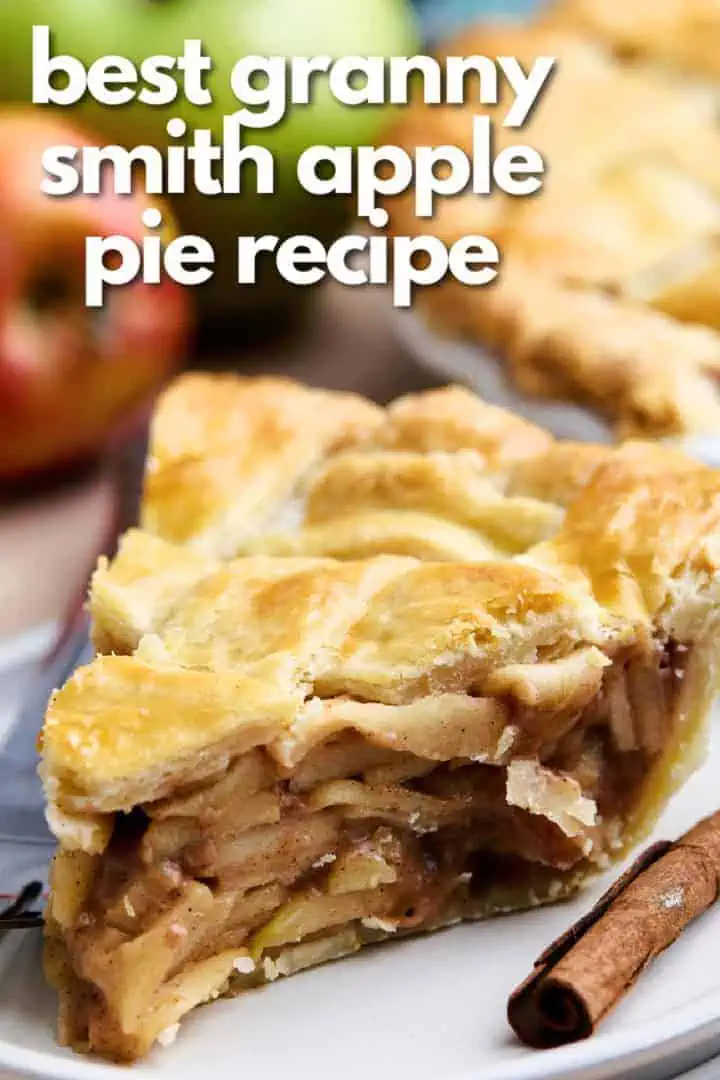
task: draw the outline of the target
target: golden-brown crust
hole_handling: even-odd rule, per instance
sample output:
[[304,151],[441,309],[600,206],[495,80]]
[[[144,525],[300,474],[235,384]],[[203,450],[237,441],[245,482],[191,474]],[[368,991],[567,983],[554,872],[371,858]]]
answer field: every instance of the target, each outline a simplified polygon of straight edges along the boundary
[[581,569],[599,603],[614,614],[636,620],[641,619],[651,626],[665,605],[673,606],[690,579],[703,586],[706,571],[713,578],[720,568],[717,537],[720,526],[720,490],[717,471],[698,464],[676,450],[645,443],[628,443],[606,458],[570,508],[561,530],[552,540],[533,549],[526,558],[535,565],[559,568],[562,564]]
[[222,752],[229,740],[247,749],[274,736],[292,721],[298,706],[298,697],[267,679],[257,679],[229,671],[221,679],[214,671],[157,665],[129,656],[101,656],[75,674],[50,703],[43,731],[43,768],[53,803],[70,812],[84,810],[88,801],[94,810],[128,810],[164,787],[168,778],[174,787],[181,775],[201,776],[222,764]]
[[[142,522],[150,530],[183,543],[192,538],[199,547],[222,548],[261,526],[278,502],[290,495],[306,472],[331,449],[362,440],[381,422],[382,412],[359,396],[310,389],[280,377],[251,379],[231,375],[210,377],[189,373],[174,382],[162,397],[154,417],[146,476]],[[227,521],[222,515],[224,510],[235,509],[240,518]]]
[[[587,596],[566,590],[555,578],[508,559],[481,563],[421,563],[414,559],[385,556],[353,563],[330,560],[239,559],[209,568],[199,581],[188,579],[183,590],[173,581],[175,604],[170,612],[164,596],[144,589],[144,568],[132,582],[133,559],[147,538],[137,532],[123,545],[117,558],[103,576],[102,590],[93,587],[92,610],[96,624],[105,624],[105,599],[109,591],[126,599],[121,639],[138,637],[138,656],[155,656],[160,663],[210,670],[268,671],[272,661],[274,673],[295,687],[308,679],[336,685],[354,680],[361,659],[374,696],[386,692],[398,700],[420,680],[443,681],[443,656],[451,667],[457,651],[469,647],[479,664],[490,649],[493,662],[516,662],[534,639],[523,620],[552,617],[555,631],[594,640],[604,615]],[[158,570],[169,582],[173,563],[183,560],[183,550],[165,543],[157,548]],[[113,625],[119,626],[120,603],[114,603]],[[142,593],[146,605],[139,613],[136,599]]]
[[720,395],[716,379],[720,366],[720,335],[708,329],[677,322],[632,301],[622,301],[589,289],[571,288],[538,273],[535,267],[507,258],[499,281],[483,289],[470,292],[452,281],[427,296],[430,318],[442,328],[477,338],[501,354],[516,385],[528,395],[584,403],[614,421],[618,435],[652,437],[678,435],[689,431],[709,433],[720,431]]
[[387,423],[377,432],[377,440],[380,445],[401,449],[424,451],[452,451],[474,450],[481,455],[489,468],[500,469],[513,462],[533,456],[552,441],[547,432],[508,411],[489,404],[463,388],[451,386],[402,397],[391,404],[387,413]]
[[142,514],[145,530],[212,556],[259,553],[360,558],[385,553],[431,558],[475,561],[499,553],[520,551],[550,534],[559,522],[558,510],[526,499],[504,497],[501,488],[508,471],[553,445],[548,433],[457,386],[405,396],[384,410],[351,395],[312,390],[286,379],[242,379],[232,376],[191,375],[179,379],[162,397],[153,423]]
[[[607,48],[607,37],[597,30],[603,23],[636,26],[639,40],[654,11],[668,34],[692,35],[693,4],[587,4],[569,2],[564,8],[585,13],[574,20],[552,11],[534,22],[499,27],[489,23],[465,32],[442,48],[444,54],[516,55],[526,63],[543,54],[560,58],[553,78],[522,131],[497,127],[498,149],[508,142],[528,143],[542,152],[548,167],[542,192],[533,199],[510,198],[499,191],[484,199],[468,193],[439,201],[432,230],[449,244],[470,233],[488,234],[504,255],[496,283],[478,290],[452,282],[421,294],[420,301],[449,335],[466,334],[497,350],[522,392],[572,400],[599,410],[617,423],[619,432],[661,436],[682,431],[720,431],[720,400],[716,385],[720,341],[717,296],[720,289],[720,141],[714,88],[693,85],[670,71],[647,65],[620,63]],[[415,104],[406,110],[393,136],[402,145],[417,145],[430,130],[435,144],[456,143],[470,150],[474,107],[454,109]],[[414,216],[412,191],[387,203],[395,233],[412,235],[429,227]],[[649,375],[654,352],[660,353],[657,375]],[[708,19],[720,33],[720,15]],[[704,339],[690,323],[706,326]]]
[[[161,760],[166,743],[183,759],[184,727],[194,748],[222,743],[248,713],[273,718],[256,735],[264,743],[303,741],[313,715],[297,713],[298,703],[310,693],[402,706],[430,694],[452,693],[470,684],[480,687],[492,671],[532,663],[539,648],[556,658],[581,647],[614,649],[649,640],[663,628],[683,625],[691,635],[694,613],[704,616],[720,579],[720,476],[679,452],[648,443],[631,443],[617,449],[591,448],[578,455],[577,494],[556,534],[519,557],[476,563],[419,563],[416,559],[380,556],[361,562],[259,556],[221,562],[136,531],[127,534],[112,565],[102,564],[94,580],[91,603],[97,641],[107,650],[133,652],[134,656],[103,658],[77,676],[51,703],[45,735],[46,771],[72,794],[111,791],[114,776],[153,773],[152,746]],[[531,472],[514,478],[521,487],[536,484]],[[153,740],[146,743],[147,709],[152,711]],[[204,717],[208,709],[220,720],[218,732]],[[261,694],[269,678],[274,688],[267,701]],[[174,709],[173,696],[183,696],[183,710]],[[77,810],[73,795],[60,805]]]
[[558,441],[535,456],[516,463],[510,470],[506,491],[509,496],[526,496],[544,503],[565,506],[572,502],[587,484],[597,468],[612,452],[611,447],[590,443],[579,443],[571,441]]
[[[416,453],[403,451],[352,453],[337,454],[316,476],[308,494],[304,528],[296,539],[303,551],[309,528],[337,528],[338,507],[342,505],[344,518],[365,513],[377,522],[393,519],[399,523],[416,520],[416,515],[423,514],[427,518],[425,536],[429,539],[441,519],[476,535],[473,542],[485,545],[486,554],[521,551],[556,531],[562,518],[561,508],[572,488],[572,478],[558,470],[556,474],[553,495],[536,496],[530,474],[535,462],[544,460],[552,451],[543,451],[537,455],[506,466],[512,476],[513,492],[501,493],[488,476],[486,461],[473,451]],[[466,532],[467,543],[473,541]]]
[[600,4],[592,0],[560,0],[548,11],[548,17],[559,24],[581,29],[604,41],[624,59],[633,60],[640,58],[674,66],[697,75],[720,78],[720,13],[714,0],[607,0]]

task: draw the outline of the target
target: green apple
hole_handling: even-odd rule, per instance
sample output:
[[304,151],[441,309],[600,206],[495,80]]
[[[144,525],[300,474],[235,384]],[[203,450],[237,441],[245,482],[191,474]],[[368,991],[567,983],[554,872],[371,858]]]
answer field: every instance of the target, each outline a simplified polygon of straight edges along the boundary
[[[181,101],[163,108],[153,108],[134,102],[122,107],[104,108],[88,98],[69,110],[108,140],[130,146],[145,142],[161,147],[168,145],[165,123],[173,116],[180,116],[192,127],[210,128],[220,135],[223,116],[239,109],[229,84],[233,64],[243,55],[407,55],[416,51],[415,24],[409,0],[106,0],[23,0],[2,5],[0,28],[4,44],[0,78],[0,100],[29,100],[31,93],[31,37],[33,24],[49,24],[53,33],[53,53],[70,53],[89,64],[102,55],[119,54],[138,62],[155,53],[180,55],[186,38],[200,38],[215,66],[207,81],[215,103],[202,109]],[[244,234],[311,232],[328,240],[341,228],[349,207],[342,200],[312,198],[301,190],[293,177],[297,155],[312,143],[355,145],[374,141],[387,115],[380,107],[345,107],[321,87],[311,106],[297,108],[276,128],[253,131],[253,141],[269,146],[277,156],[279,176],[277,196],[205,197],[193,193],[176,201],[175,208],[184,231],[201,233],[215,245],[218,270],[201,297],[206,311],[216,317],[275,304],[275,291],[289,289],[276,279],[244,291],[233,285],[234,237]]]

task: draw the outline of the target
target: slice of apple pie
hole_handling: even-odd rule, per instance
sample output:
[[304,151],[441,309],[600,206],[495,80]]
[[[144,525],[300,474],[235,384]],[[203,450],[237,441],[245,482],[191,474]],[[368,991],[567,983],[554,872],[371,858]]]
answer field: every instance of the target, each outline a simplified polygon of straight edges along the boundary
[[47,922],[46,971],[60,994],[60,1041],[122,1060],[135,1060],[168,1035],[194,1006],[343,955],[382,939],[559,899],[645,834],[666,798],[697,759],[698,741],[715,687],[720,591],[720,475],[661,447],[632,445],[610,452],[579,490],[557,532],[521,554],[484,562],[430,561],[394,554],[344,561],[301,553],[283,558],[259,554],[228,560],[136,530],[126,536],[115,561],[99,566],[90,600],[101,654],[52,698],[44,728],[42,765],[50,822],[59,840]]

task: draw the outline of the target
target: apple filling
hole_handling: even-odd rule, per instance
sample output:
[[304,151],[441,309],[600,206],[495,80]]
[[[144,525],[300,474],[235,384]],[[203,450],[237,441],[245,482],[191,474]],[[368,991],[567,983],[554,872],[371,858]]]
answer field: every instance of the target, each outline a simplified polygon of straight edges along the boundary
[[[403,709],[413,708],[416,730],[429,701],[396,707],[338,697],[313,700],[318,728],[329,733],[310,747],[287,747],[285,761],[257,746],[212,775],[190,780],[125,814],[116,814],[109,844],[101,855],[63,849],[55,861],[48,929],[47,971],[61,994],[61,1040],[77,1049],[91,1049],[118,1060],[133,1060],[172,1035],[180,1018],[198,1004],[346,954],[386,936],[436,928],[458,920],[537,904],[569,894],[592,866],[600,868],[634,838],[650,803],[663,797],[657,767],[680,737],[693,652],[673,643],[615,659],[583,690],[574,656],[561,665],[567,693],[559,694],[557,663],[497,671],[493,699],[450,694],[447,737],[462,750],[463,730],[449,716],[492,701],[485,752],[442,760],[411,751],[403,743]],[[396,721],[381,738],[380,718],[392,714]]]

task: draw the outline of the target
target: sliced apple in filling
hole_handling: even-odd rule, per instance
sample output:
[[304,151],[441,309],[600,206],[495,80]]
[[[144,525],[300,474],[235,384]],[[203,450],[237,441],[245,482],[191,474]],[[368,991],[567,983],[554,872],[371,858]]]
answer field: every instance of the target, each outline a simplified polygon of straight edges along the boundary
[[100,564],[90,597],[99,656],[53,697],[44,727],[42,767],[50,822],[59,840],[47,924],[46,971],[60,994],[60,1041],[120,1060],[133,1060],[172,1036],[181,1017],[201,1003],[352,952],[369,942],[563,898],[647,833],[668,795],[693,765],[717,681],[720,596],[720,477],[673,451],[636,444],[610,452],[571,504],[559,533],[519,557],[473,564],[384,555],[358,562],[258,556],[224,562],[135,530],[124,538],[115,562]]

